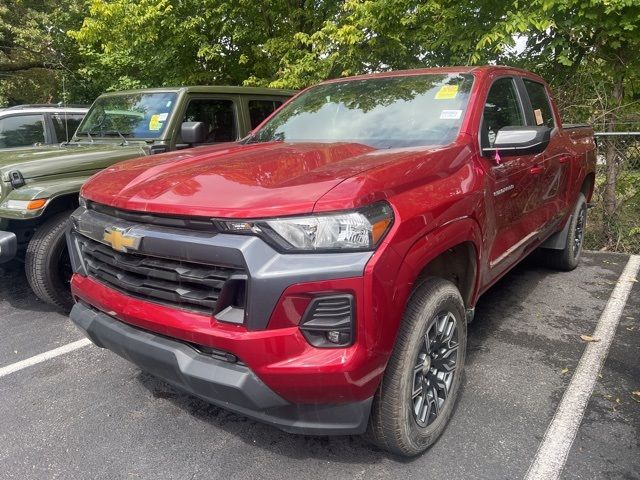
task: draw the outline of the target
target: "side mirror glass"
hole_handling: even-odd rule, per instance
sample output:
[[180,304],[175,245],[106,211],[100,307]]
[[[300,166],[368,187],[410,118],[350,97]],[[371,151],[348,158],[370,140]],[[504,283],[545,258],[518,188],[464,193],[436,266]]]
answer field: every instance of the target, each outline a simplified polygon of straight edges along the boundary
[[181,136],[182,142],[191,145],[204,143],[207,136],[207,130],[206,126],[204,122],[183,122],[181,125]]
[[510,156],[535,154],[543,152],[549,144],[552,130],[551,128],[544,126],[520,126],[514,127],[508,126],[499,130],[492,147],[483,149],[483,154],[488,155],[494,154],[497,151],[500,156]]

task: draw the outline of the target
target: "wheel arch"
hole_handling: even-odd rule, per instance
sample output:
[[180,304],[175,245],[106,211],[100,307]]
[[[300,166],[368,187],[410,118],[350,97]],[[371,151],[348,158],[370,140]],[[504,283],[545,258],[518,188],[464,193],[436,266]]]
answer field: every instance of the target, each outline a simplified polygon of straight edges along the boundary
[[41,215],[42,221],[43,221],[65,210],[74,210],[79,207],[78,193],[66,193],[54,197],[50,199]]
[[466,307],[471,305],[477,277],[477,258],[476,249],[472,241],[465,241],[447,249],[431,260],[422,269],[416,278],[414,284],[427,277],[436,277],[451,281],[459,290]]
[[410,249],[405,256],[398,274],[397,284],[405,286],[406,290],[401,297],[405,304],[416,283],[422,279],[429,276],[441,278],[452,281],[459,289],[466,308],[472,308],[475,304],[479,285],[481,258],[481,233],[479,224],[473,219],[468,216],[448,223],[431,232],[417,241]]

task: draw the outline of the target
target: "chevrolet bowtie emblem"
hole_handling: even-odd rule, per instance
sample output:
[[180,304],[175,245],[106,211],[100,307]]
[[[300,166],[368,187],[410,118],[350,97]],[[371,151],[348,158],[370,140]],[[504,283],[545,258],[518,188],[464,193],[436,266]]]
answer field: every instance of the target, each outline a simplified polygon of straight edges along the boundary
[[104,241],[110,245],[115,251],[126,252],[130,250],[138,250],[141,240],[141,236],[132,235],[127,233],[127,229],[115,227],[109,227],[105,229],[103,237]]

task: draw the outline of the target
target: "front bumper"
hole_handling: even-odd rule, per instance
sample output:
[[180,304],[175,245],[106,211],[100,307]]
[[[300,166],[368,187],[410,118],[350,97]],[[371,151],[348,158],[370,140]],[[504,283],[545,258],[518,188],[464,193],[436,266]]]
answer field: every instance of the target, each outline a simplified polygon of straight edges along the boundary
[[17,252],[17,238],[15,233],[11,232],[0,231],[0,263],[4,263],[12,260],[16,256]]
[[362,434],[366,429],[373,398],[357,402],[338,404],[293,404],[284,399],[264,384],[252,370],[242,363],[225,361],[200,352],[188,344],[133,327],[82,303],[77,303],[70,314],[73,321],[97,346],[108,349],[182,390],[225,408],[292,433],[320,435]]

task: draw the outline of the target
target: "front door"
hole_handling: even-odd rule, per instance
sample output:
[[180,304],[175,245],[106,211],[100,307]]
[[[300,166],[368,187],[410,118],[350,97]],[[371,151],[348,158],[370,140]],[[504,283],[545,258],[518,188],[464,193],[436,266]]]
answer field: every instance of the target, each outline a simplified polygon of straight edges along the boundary
[[[527,246],[536,240],[540,228],[543,223],[540,198],[541,179],[546,173],[545,154],[512,156],[501,156],[497,154],[483,155],[481,160],[487,173],[487,180],[485,201],[486,205],[485,233],[490,267],[485,273],[485,282],[489,283],[520,259]],[[491,148],[499,129],[508,126],[523,126],[527,125],[523,100],[513,77],[503,77],[495,80],[490,88],[483,110],[483,118],[480,130],[480,144],[482,148]]]

